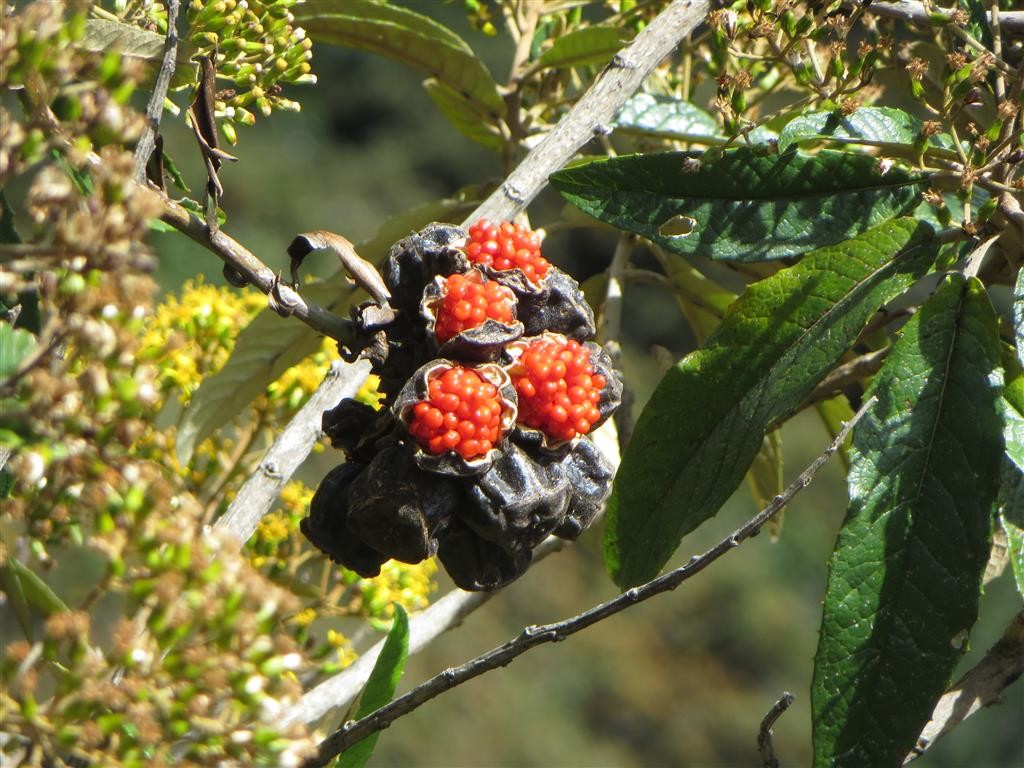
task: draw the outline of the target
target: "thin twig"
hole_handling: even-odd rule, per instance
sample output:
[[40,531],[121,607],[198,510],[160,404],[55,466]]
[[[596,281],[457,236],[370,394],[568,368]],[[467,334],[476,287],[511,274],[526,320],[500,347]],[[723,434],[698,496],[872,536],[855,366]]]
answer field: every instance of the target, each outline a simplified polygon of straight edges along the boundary
[[881,367],[889,351],[889,346],[859,356],[837,367],[819,383],[805,401],[805,406],[829,399],[847,386],[877,372]]
[[396,719],[409,713],[436,696],[484,673],[504,666],[533,647],[550,642],[558,642],[586,628],[656,595],[673,590],[747,539],[752,537],[800,491],[808,486],[816,473],[840,447],[853,427],[876,402],[876,397],[868,399],[846,424],[825,451],[811,463],[797,479],[760,512],[726,538],[701,555],[695,556],[685,565],[639,586],[628,589],[620,595],[567,620],[546,625],[526,627],[516,638],[456,668],[448,669],[360,720],[347,722],[320,744],[317,755],[304,762],[304,768],[326,766],[334,757],[364,738],[387,727]]
[[174,227],[216,255],[269,297],[271,308],[283,316],[295,316],[317,331],[342,342],[351,340],[352,328],[351,321],[334,314],[316,304],[307,301],[245,247],[219,229],[211,232],[204,221],[188,210],[166,197],[162,197],[163,207],[160,219]]
[[957,681],[939,700],[928,723],[924,728],[913,751],[905,758],[904,765],[921,756],[939,739],[982,708],[1001,702],[1003,691],[1024,673],[1024,611],[1016,615],[999,641],[995,643],[982,660]]
[[320,421],[323,411],[336,405],[342,398],[354,396],[369,373],[369,363],[365,360],[350,365],[339,361],[333,364],[324,381],[281,433],[264,456],[258,468],[241,488],[226,512],[214,525],[214,529],[227,531],[241,542],[247,541],[257,527],[262,517],[269,511],[284,485],[309,454],[312,446],[321,435]]
[[757,741],[759,753],[761,757],[763,768],[779,768],[780,763],[774,751],[772,728],[781,715],[791,706],[795,699],[794,694],[785,691],[782,696],[777,700],[765,716],[760,725]]
[[178,37],[176,25],[179,8],[179,0],[166,0],[167,14],[167,30],[161,64],[146,112],[146,122],[134,154],[133,177],[136,182],[142,183],[145,178],[146,166],[153,151],[168,88],[175,69],[177,52]]
[[482,218],[497,220],[510,219],[529,204],[546,185],[549,175],[560,168],[597,132],[606,132],[613,117],[658,63],[673,51],[682,39],[692,32],[708,13],[709,0],[676,0],[664,10],[627,46],[621,50],[573,108],[485,201],[466,220],[467,224]]

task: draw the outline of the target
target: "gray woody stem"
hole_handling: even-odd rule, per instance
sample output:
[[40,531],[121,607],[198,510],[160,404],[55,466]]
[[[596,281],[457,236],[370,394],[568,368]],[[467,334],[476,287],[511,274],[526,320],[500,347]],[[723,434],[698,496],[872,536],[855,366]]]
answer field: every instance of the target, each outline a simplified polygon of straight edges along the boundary
[[[916,0],[895,0],[888,2],[877,2],[866,6],[865,10],[873,15],[926,25],[934,23],[931,12],[925,8],[924,4]],[[998,16],[1000,29],[1015,32],[1024,32],[1024,11],[1001,11]],[[936,7],[933,11],[947,16],[953,12],[954,8]]]
[[1024,673],[1024,611],[1017,614],[1000,639],[977,665],[970,670],[941,697],[934,710],[930,721],[924,728],[913,751],[905,758],[904,765],[919,757],[941,737],[952,730],[967,718],[983,708],[1001,702],[1003,691]]
[[214,529],[230,532],[240,543],[244,543],[255,531],[261,519],[272,506],[284,485],[310,453],[313,445],[321,436],[320,421],[323,411],[333,407],[343,398],[354,396],[370,372],[369,361],[361,361],[350,365],[337,360],[331,367],[323,382],[276,439],[261,461],[259,466],[241,488],[224,515],[215,522]]
[[709,0],[675,0],[626,47],[622,49],[574,107],[528,155],[504,182],[467,219],[467,224],[482,218],[497,220],[509,219],[528,205],[545,186],[549,175],[564,166],[581,147],[597,134],[605,134],[611,131],[610,123],[613,117],[658,63],[672,52],[683,38],[690,34],[709,12]]
[[167,8],[167,31],[160,69],[146,111],[146,123],[134,153],[133,178],[138,182],[144,181],[146,165],[154,149],[156,136],[163,111],[163,105],[171,79],[175,69],[178,39],[176,24],[179,8],[179,0],[167,0],[165,4]]
[[211,232],[204,221],[187,209],[165,197],[161,200],[164,206],[160,219],[174,227],[216,255],[242,275],[245,279],[271,298],[271,307],[282,316],[295,316],[317,331],[337,340],[347,340],[351,332],[351,323],[347,319],[340,317],[313,303],[306,302],[298,292],[280,280],[279,276],[246,248],[220,230]]
[[769,505],[730,535],[702,554],[694,557],[685,565],[639,586],[628,589],[619,596],[566,620],[546,625],[526,627],[518,637],[458,667],[448,669],[360,720],[348,722],[321,742],[317,755],[304,762],[303,768],[313,768],[327,765],[334,757],[364,738],[387,727],[396,719],[412,711],[440,694],[489,671],[505,666],[529,649],[544,643],[561,641],[569,636],[654,596],[675,589],[747,539],[752,537],[800,491],[809,485],[813,477],[843,443],[850,431],[878,399],[870,397],[843,427],[827,449],[811,463],[783,493],[775,497]]

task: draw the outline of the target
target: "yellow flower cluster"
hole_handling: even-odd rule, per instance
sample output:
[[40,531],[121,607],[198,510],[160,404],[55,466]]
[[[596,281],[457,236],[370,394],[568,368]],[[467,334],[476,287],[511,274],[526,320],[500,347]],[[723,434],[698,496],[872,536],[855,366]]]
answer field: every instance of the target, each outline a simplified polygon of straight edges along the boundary
[[390,619],[393,615],[395,603],[399,603],[410,612],[421,610],[429,604],[429,596],[438,587],[433,578],[437,571],[438,566],[434,559],[429,559],[413,565],[391,560],[383,564],[380,575],[371,579],[362,579],[359,583],[366,611],[371,617]]

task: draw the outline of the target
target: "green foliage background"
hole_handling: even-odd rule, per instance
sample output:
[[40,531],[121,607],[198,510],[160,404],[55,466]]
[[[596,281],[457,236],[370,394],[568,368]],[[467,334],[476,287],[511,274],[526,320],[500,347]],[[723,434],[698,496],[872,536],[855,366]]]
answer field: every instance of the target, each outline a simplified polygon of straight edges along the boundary
[[[763,535],[685,587],[585,631],[567,643],[537,648],[504,670],[463,685],[392,725],[378,741],[370,766],[737,766],[757,763],[756,736],[760,718],[784,689],[797,693],[796,703],[776,726],[776,750],[787,766],[811,763],[809,688],[826,576],[826,565],[845,507],[846,482],[831,465],[789,507],[780,540]],[[314,61],[319,84],[302,92],[302,113],[280,113],[245,130],[237,150],[240,162],[223,170],[231,233],[274,268],[286,266],[284,250],[296,232],[325,227],[356,241],[370,237],[388,217],[502,173],[498,156],[456,133],[423,91],[418,73],[382,57],[320,44]],[[566,551],[545,560],[452,631],[409,660],[399,691],[508,639],[525,625],[557,620],[616,593],[604,570],[598,529]],[[657,382],[658,373],[649,346],[665,345],[677,359],[697,345],[671,297],[646,285],[635,285],[626,294],[624,329],[626,376],[637,391],[634,418]],[[923,768],[1024,765],[1018,727],[1024,708],[1024,687],[1010,687],[1005,705],[978,713],[916,762]],[[545,254],[582,280],[607,267],[617,236],[588,229],[553,234],[545,243]],[[962,669],[971,667],[999,636],[1019,602],[1009,569],[988,588]],[[161,285],[169,291],[198,271],[220,282],[219,268],[207,252],[178,236],[157,235]],[[471,30],[458,6],[413,1],[404,5],[429,12],[468,40],[495,72],[502,72],[512,52],[507,38],[488,38]],[[744,485],[715,518],[690,535],[670,564],[680,564],[720,538],[757,510]],[[787,483],[830,439],[818,420],[805,414],[782,428]],[[549,189],[532,208],[536,222],[554,217],[565,203]],[[193,140],[179,122],[163,124],[168,143],[185,147]],[[201,178],[201,168],[186,151],[183,169],[190,181]],[[336,266],[325,258],[307,268],[326,277]],[[334,462],[329,456],[305,478],[313,483]]]

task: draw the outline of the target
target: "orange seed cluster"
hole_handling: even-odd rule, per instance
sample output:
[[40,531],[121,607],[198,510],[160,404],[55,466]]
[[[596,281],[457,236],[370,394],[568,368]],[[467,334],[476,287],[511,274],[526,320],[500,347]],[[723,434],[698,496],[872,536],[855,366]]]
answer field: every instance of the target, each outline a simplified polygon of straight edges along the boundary
[[465,274],[453,274],[446,279],[446,293],[436,308],[435,333],[439,343],[444,343],[459,333],[480,326],[489,318],[507,325],[513,323],[513,308],[516,298],[511,290],[494,281],[485,281],[476,270]]
[[517,371],[512,373],[512,380],[518,394],[519,404],[518,422],[539,430],[555,440],[569,440],[588,433],[594,424],[600,420],[601,414],[597,406],[606,383],[605,377],[594,373],[587,348],[572,339],[563,342],[547,339],[539,339],[530,344],[522,353]]
[[501,420],[503,405],[496,387],[469,368],[451,367],[428,383],[428,399],[417,403],[413,406],[408,427],[410,433],[423,448],[436,456],[452,449],[465,459],[470,460],[486,455],[501,437]]
[[550,267],[549,262],[541,255],[539,235],[523,226],[509,222],[493,223],[484,218],[469,228],[469,241],[465,247],[465,252],[471,263],[489,266],[497,270],[519,269],[530,282],[536,283],[545,277]]

